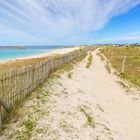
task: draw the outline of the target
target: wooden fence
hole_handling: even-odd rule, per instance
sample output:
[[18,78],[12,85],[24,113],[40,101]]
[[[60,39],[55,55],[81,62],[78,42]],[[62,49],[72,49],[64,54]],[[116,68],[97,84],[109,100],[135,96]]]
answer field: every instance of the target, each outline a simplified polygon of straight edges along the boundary
[[2,121],[8,112],[9,114],[13,108],[16,104],[18,102],[33,91],[38,85],[44,82],[44,81],[52,71],[53,71],[59,66],[64,64],[65,63],[69,62],[74,59],[85,54],[85,52],[89,49],[85,48],[83,50],[79,50],[67,53],[66,54],[55,57],[51,57],[51,58],[46,60],[46,61],[41,62],[34,65],[31,65],[9,70],[0,74],[0,126],[2,123]]

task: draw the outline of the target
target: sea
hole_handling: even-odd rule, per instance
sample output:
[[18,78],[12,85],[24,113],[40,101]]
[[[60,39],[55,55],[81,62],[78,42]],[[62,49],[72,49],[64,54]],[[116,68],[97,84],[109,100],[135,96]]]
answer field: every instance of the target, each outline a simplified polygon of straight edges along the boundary
[[16,47],[12,47],[8,46],[10,47],[0,47],[0,61],[3,60],[8,60],[17,58],[30,56],[43,53],[55,51],[54,50],[62,49],[65,47],[63,46],[29,46],[21,48]]

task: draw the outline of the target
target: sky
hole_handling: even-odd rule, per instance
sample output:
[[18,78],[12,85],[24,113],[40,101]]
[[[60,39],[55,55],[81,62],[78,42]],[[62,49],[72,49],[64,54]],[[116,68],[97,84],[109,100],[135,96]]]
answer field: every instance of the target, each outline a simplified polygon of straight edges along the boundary
[[131,43],[140,42],[140,0],[0,0],[0,45],[77,45],[86,44],[109,43]]

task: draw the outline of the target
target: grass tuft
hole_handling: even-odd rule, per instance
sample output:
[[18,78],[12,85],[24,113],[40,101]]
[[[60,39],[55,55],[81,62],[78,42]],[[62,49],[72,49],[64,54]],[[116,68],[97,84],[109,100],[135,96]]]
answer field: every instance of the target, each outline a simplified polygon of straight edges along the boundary
[[87,123],[92,127],[95,128],[95,124],[94,120],[92,116],[89,115],[91,114],[89,114],[82,108],[80,108],[80,111],[83,112],[87,119]]
[[93,57],[91,53],[89,53],[88,61],[86,65],[86,68],[89,68],[91,66],[93,59]]
[[72,74],[73,74],[71,71],[68,75],[68,78],[71,79],[72,78]]
[[29,119],[25,121],[24,121],[22,125],[21,124],[22,128],[23,129],[19,130],[15,131],[15,132],[10,134],[9,139],[22,140],[29,140],[32,134],[33,129],[35,126],[35,122]]

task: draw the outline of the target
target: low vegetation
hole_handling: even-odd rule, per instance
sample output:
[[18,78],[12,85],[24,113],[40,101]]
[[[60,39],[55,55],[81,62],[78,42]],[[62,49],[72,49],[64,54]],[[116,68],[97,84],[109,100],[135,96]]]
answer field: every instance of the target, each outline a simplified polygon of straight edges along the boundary
[[88,61],[86,65],[86,68],[89,68],[91,66],[93,59],[92,53],[89,53]]
[[[44,56],[42,57],[36,58],[22,59],[18,59],[11,61],[6,62],[4,63],[0,63],[0,70],[3,71],[8,70],[12,68],[12,69],[15,68],[15,69],[21,67],[25,66],[32,65],[39,63],[48,59],[51,57],[52,57],[52,56]],[[53,57],[59,57],[61,55],[57,54],[54,56],[54,54]],[[83,51],[83,48],[79,48],[80,51]],[[81,58],[78,59],[82,59],[82,55]]]
[[[106,57],[110,62],[113,68],[114,68],[120,73],[120,77],[121,77],[128,80],[132,83],[140,87],[140,47],[135,46],[123,47],[125,46],[119,47],[115,47],[111,46],[109,47],[105,47],[101,49],[101,51]],[[124,65],[124,69],[122,73],[122,66],[124,57],[125,55],[126,59]]]
[[80,61],[84,61],[83,60],[87,55],[87,51],[85,54],[79,57],[73,61],[74,65],[76,63],[82,62]]
[[72,78],[72,74],[73,74],[71,71],[68,75],[68,78],[71,79]]
[[57,68],[57,74],[60,74],[64,72],[68,72],[68,78],[71,78],[73,73],[71,71],[73,70],[74,64],[78,64],[79,62],[83,61],[83,60],[87,55],[87,53],[83,53],[85,54],[77,58],[71,62],[63,64],[64,65],[59,66],[59,68]]
[[35,123],[31,120],[28,120],[23,123],[23,124],[25,128],[25,132],[24,133],[26,134],[27,138],[30,138],[31,135],[33,130],[34,124]]
[[9,139],[22,140],[29,140],[32,134],[33,129],[35,126],[35,122],[33,122],[33,121],[29,119],[24,122],[23,123],[22,125],[21,123],[21,130],[18,130],[13,133],[12,132],[9,136]]
[[45,60],[49,58],[47,57],[42,57],[40,58],[35,58],[25,59],[13,61],[9,61],[5,63],[1,63],[0,66],[1,71],[7,70],[12,68],[16,68],[24,66],[36,64]]
[[109,74],[110,72],[111,74],[111,70],[108,62],[105,66]]
[[84,114],[87,119],[87,124],[94,128],[95,128],[95,123],[93,117],[84,110],[86,109],[80,108],[80,110],[83,114],[84,112]]

